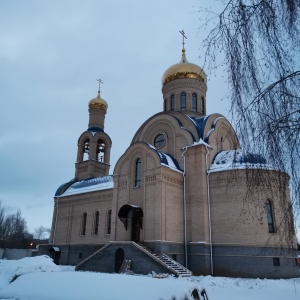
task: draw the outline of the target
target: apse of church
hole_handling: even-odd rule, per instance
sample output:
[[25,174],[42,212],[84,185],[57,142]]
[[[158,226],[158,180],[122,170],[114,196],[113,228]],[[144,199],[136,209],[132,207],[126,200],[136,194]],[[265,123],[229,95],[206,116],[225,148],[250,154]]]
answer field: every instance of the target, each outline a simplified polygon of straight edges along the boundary
[[[278,176],[282,182],[288,182],[288,175],[272,169],[260,155],[253,155],[242,150],[234,130],[226,118],[218,113],[207,115],[206,100],[207,87],[207,76],[201,67],[188,61],[185,46],[185,33],[181,31],[183,42],[180,60],[166,70],[162,77],[162,90],[163,104],[162,111],[152,116],[137,130],[129,146],[117,162],[112,175],[110,175],[110,154],[113,144],[105,128],[105,118],[109,104],[100,96],[101,79],[97,96],[88,102],[89,119],[88,129],[79,136],[74,179],[61,185],[55,193],[50,247],[60,250],[60,263],[77,265],[76,269],[112,272],[126,268],[132,273],[170,272],[178,276],[203,275],[214,275],[252,277],[291,277],[295,270],[295,236],[285,239],[281,237],[288,229],[283,221],[286,216],[284,209],[279,209]],[[259,173],[262,178],[268,178],[272,186],[261,186],[252,196],[250,203],[258,203],[245,212],[244,205],[247,195],[247,173],[249,169]],[[248,218],[259,208],[260,218]],[[288,205],[290,201],[287,184],[285,192]],[[275,259],[281,261],[280,266],[274,264]]]

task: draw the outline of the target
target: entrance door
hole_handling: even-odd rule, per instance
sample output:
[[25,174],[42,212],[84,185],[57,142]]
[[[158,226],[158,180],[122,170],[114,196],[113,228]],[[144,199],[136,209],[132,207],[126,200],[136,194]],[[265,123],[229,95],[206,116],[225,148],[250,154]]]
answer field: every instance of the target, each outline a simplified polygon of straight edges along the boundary
[[124,250],[122,248],[118,248],[116,251],[115,256],[115,273],[119,273],[121,267],[124,260]]
[[54,263],[58,265],[59,264],[60,254],[61,253],[60,248],[56,247],[52,247],[49,249],[50,255],[50,257],[53,259]]
[[132,220],[132,236],[131,240],[135,242],[139,242],[140,240],[140,226],[138,220],[138,219],[133,217]]
[[126,231],[128,230],[127,234],[126,235],[126,240],[130,239],[131,241],[138,242],[140,241],[140,235],[142,227],[143,216],[143,212],[141,208],[135,205],[126,204],[121,207],[118,213],[118,216],[124,225]]

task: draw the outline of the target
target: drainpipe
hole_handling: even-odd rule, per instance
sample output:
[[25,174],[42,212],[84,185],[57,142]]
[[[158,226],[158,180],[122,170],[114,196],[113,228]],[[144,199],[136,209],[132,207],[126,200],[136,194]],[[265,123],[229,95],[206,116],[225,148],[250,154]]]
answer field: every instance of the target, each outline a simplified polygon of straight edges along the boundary
[[184,219],[184,250],[185,266],[187,269],[187,222],[186,205],[186,160],[184,155],[187,150],[187,148],[184,148],[184,153],[183,151],[182,155],[184,159],[184,164],[183,181],[183,201]]
[[210,173],[208,171],[208,155],[209,151],[207,145],[206,148],[206,164],[207,182],[207,189],[208,213],[209,231],[209,235],[210,253],[210,259],[211,275],[213,275],[213,262],[212,245],[212,234],[211,215],[211,205],[210,196],[209,177]]
[[58,196],[55,200],[57,201],[55,201],[56,205],[56,213],[55,222],[53,235],[52,240],[52,244],[54,244],[55,240],[56,229],[57,225],[58,213],[58,202],[59,198]]

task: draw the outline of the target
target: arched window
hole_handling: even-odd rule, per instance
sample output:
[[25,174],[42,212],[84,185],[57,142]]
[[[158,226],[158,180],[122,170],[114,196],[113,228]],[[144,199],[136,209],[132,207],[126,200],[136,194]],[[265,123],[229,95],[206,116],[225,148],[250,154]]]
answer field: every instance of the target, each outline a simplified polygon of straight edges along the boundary
[[198,111],[197,110],[197,96],[194,92],[192,95],[192,109],[190,109],[194,112]]
[[172,95],[171,98],[171,111],[174,111],[175,109],[175,95]]
[[141,185],[141,160],[142,159],[138,158],[135,163],[135,187],[140,187]]
[[205,111],[205,100],[203,96],[201,98],[201,113],[203,113],[204,115]]
[[89,139],[88,139],[87,138],[84,142],[83,149],[83,161],[86,160],[90,159],[89,158],[90,141]]
[[184,93],[181,93],[181,111],[186,111],[186,93],[182,92]]
[[106,217],[106,234],[111,234],[111,219],[112,211],[110,208],[107,212]]
[[83,212],[81,218],[81,235],[85,235],[86,233],[86,229],[87,217],[87,213],[85,212]]
[[97,145],[97,160],[100,162],[104,162],[105,154],[105,142],[101,139],[99,139]]
[[94,214],[94,234],[97,235],[98,235],[99,227],[99,219],[100,215],[99,211],[96,211]]
[[266,212],[267,216],[268,228],[269,233],[274,233],[275,231],[274,221],[273,212],[272,202],[268,199],[266,202]]

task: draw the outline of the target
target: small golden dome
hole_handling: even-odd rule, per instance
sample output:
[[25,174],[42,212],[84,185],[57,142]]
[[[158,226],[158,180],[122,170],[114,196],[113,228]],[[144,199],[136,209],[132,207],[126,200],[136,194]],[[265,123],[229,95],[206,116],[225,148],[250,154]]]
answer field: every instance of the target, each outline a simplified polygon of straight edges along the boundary
[[97,97],[90,100],[88,105],[90,110],[92,108],[97,108],[105,110],[107,110],[108,106],[107,102],[103,99],[102,99],[100,95],[100,91],[98,89],[98,93]]
[[185,49],[182,49],[182,57],[180,62],[168,68],[163,75],[162,80],[162,85],[163,85],[173,80],[183,78],[189,78],[198,80],[204,82],[206,85],[207,81],[207,78],[205,73],[203,69],[197,65],[192,63],[189,63],[186,58],[185,51]]

